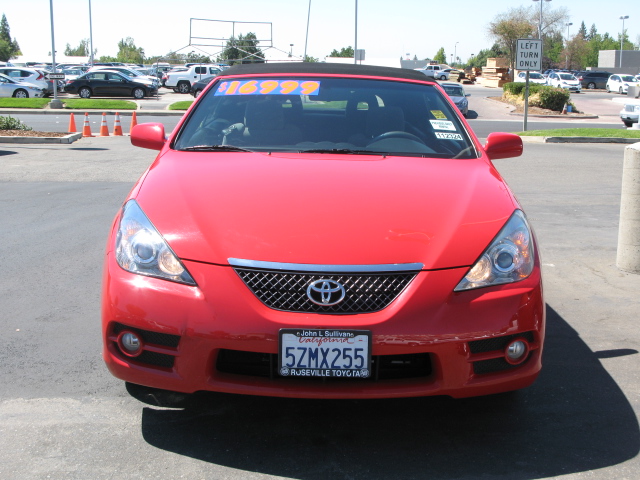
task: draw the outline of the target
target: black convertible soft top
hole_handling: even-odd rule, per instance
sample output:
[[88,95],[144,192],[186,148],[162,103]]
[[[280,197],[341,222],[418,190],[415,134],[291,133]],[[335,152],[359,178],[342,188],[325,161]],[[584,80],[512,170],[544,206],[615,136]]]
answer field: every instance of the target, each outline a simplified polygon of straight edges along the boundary
[[325,74],[344,75],[358,75],[404,79],[423,81],[430,81],[423,73],[414,70],[398,68],[334,63],[300,62],[293,63],[263,63],[241,64],[235,65],[224,71],[217,76],[221,76],[261,74],[314,74],[321,75]]

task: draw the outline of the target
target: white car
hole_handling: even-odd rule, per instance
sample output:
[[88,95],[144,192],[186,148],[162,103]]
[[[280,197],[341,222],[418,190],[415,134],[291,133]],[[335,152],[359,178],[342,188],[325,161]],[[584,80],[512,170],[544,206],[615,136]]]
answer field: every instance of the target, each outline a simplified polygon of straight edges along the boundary
[[15,81],[21,83],[25,82],[40,88],[44,91],[44,97],[53,94],[52,86],[52,82],[47,80],[43,72],[35,69],[20,67],[12,67],[6,66],[4,67],[0,67],[0,74],[5,75]]
[[[546,85],[547,83],[547,79],[541,73],[537,72],[530,72],[529,77],[529,81],[530,83]],[[526,72],[519,72],[513,82],[519,82],[524,83],[526,80]]]
[[626,94],[628,90],[629,86],[640,86],[640,82],[632,75],[618,74],[614,74],[609,77],[606,84],[606,92],[616,92],[620,94]]
[[549,85],[558,88],[562,88],[579,93],[582,87],[580,82],[573,74],[566,72],[551,72],[547,78],[547,85]]
[[190,67],[185,71],[170,71],[166,73],[167,78],[165,82],[165,87],[171,88],[178,93],[190,93],[193,84],[205,78],[215,76],[222,72],[222,69],[217,65],[197,64]]
[[0,97],[33,98],[43,97],[44,95],[43,89],[31,84],[24,82],[17,82],[5,75],[0,74]]
[[638,123],[640,114],[640,102],[634,103],[625,104],[623,108],[620,112],[621,121],[622,120],[626,127],[631,128],[634,123]]

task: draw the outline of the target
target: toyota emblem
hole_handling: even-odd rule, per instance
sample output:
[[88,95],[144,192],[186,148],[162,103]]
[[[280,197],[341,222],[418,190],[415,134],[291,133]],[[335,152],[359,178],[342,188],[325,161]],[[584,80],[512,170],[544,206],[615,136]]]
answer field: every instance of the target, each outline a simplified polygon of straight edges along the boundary
[[312,303],[323,306],[333,306],[343,301],[346,295],[345,289],[343,285],[333,280],[327,279],[322,279],[312,282],[307,289],[307,296]]

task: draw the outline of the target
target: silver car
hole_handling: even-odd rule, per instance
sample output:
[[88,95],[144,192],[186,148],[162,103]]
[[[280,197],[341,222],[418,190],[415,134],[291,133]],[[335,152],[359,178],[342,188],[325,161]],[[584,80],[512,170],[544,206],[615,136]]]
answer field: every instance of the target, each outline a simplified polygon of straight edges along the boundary
[[629,103],[625,104],[623,108],[620,112],[620,116],[622,120],[626,127],[631,128],[634,123],[638,123],[640,114],[640,102],[633,104]]
[[29,83],[23,82],[17,82],[3,74],[0,74],[0,97],[30,98],[31,97],[35,98],[44,97],[44,93],[43,89]]
[[464,117],[467,117],[469,105],[468,104],[468,98],[471,94],[466,94],[462,85],[453,82],[449,83],[444,82],[440,84],[447,94],[458,108]]

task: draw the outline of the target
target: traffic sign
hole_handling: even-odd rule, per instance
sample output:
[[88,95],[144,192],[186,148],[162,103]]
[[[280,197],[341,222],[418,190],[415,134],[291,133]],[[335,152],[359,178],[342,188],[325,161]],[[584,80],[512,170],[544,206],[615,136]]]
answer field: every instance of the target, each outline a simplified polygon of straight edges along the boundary
[[50,80],[62,80],[65,78],[65,74],[63,73],[48,73],[47,75],[46,73],[46,78]]
[[534,70],[541,71],[542,49],[542,40],[538,39],[518,39],[517,43],[515,70]]

